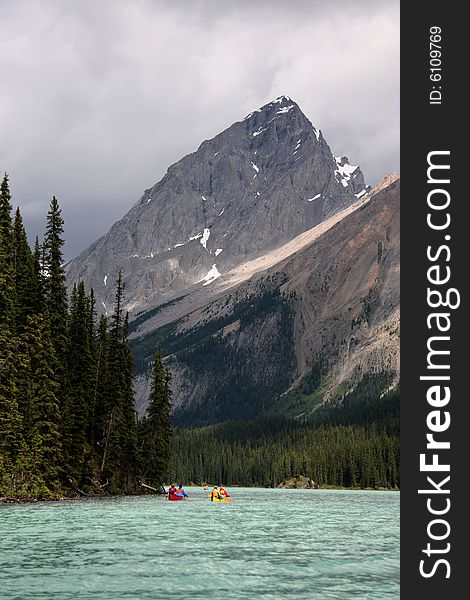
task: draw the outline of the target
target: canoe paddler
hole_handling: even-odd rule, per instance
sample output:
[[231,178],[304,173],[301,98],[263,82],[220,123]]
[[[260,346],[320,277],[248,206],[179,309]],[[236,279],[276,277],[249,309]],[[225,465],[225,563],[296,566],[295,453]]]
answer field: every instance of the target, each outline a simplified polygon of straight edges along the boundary
[[183,488],[182,484],[179,484],[178,488],[176,492],[177,495],[180,495],[184,497],[188,497],[188,495]]
[[215,486],[214,487],[211,494],[211,501],[213,501],[216,499],[220,499],[221,497],[219,494],[218,488],[219,487]]
[[230,497],[230,496],[223,486],[222,484],[219,489],[219,497]]

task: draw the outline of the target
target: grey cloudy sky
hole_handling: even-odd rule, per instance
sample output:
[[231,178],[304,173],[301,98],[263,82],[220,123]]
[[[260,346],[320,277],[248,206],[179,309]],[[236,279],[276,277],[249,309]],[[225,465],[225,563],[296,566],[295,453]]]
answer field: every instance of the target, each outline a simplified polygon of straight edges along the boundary
[[316,127],[321,129],[335,155],[347,155],[353,164],[360,164],[369,183],[375,184],[386,173],[399,170],[399,2],[391,0],[322,1],[308,0],[164,0],[19,0],[13,3],[1,0],[0,43],[0,170],[9,172],[15,203],[20,205],[31,237],[42,233],[44,218],[52,193],[59,198],[66,223],[66,257],[73,257],[101,235],[136,202],[143,191],[161,178],[168,166],[256,108],[284,93],[293,98]]

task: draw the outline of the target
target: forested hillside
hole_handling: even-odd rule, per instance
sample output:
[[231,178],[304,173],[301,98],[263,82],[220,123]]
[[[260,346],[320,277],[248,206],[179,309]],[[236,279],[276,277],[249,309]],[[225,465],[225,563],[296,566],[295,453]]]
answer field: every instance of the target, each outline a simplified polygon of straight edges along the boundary
[[300,476],[313,480],[317,486],[371,487],[398,488],[400,456],[399,435],[399,393],[396,389],[371,405],[362,405],[359,398],[351,399],[350,408],[345,410],[334,409],[318,415],[315,421],[300,422],[283,417],[262,417],[255,420],[230,422],[192,430],[177,430],[172,445],[172,456],[170,464],[170,477],[175,480],[232,485],[249,485],[276,486],[287,479]]

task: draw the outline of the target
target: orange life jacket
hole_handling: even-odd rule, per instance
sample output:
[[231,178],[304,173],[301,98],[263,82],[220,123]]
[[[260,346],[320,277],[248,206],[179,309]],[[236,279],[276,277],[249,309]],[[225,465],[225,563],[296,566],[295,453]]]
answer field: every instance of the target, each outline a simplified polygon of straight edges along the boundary
[[213,489],[212,492],[211,497],[212,501],[214,498],[218,498],[219,497],[219,493],[217,489]]

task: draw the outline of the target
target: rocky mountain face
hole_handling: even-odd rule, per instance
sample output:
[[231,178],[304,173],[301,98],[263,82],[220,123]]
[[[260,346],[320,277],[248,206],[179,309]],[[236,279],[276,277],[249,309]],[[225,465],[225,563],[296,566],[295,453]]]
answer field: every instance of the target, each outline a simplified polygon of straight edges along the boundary
[[363,197],[368,190],[359,167],[351,166],[346,157],[334,157],[320,130],[314,127],[293,100],[283,96],[252,113],[212,139],[203,142],[198,150],[171,166],[161,180],[146,191],[133,208],[102,237],[67,266],[68,285],[82,280],[94,289],[99,309],[104,312],[113,305],[115,280],[121,269],[125,288],[126,307],[132,316],[169,302],[184,292],[195,292],[199,298],[211,296],[213,282],[238,265],[273,250]]
[[164,317],[165,310],[154,314],[153,329],[145,331],[138,320],[134,322],[132,343],[137,363],[137,393],[140,412],[144,412],[148,387],[148,372],[155,344],[160,343],[172,372],[175,395],[175,419],[181,425],[193,425],[279,413],[305,419],[325,404],[371,403],[398,384],[399,376],[399,208],[400,182],[396,176],[391,176],[364,198],[298,238],[293,252],[285,256],[281,252],[268,269],[261,269],[245,281],[221,291],[217,298],[172,320]]
[[321,132],[313,126],[293,100],[283,96],[248,115],[170,167],[162,180],[144,192],[143,196],[112,229],[66,267],[69,286],[80,280],[93,287],[101,311],[112,310],[118,271],[123,273],[125,308],[130,311],[130,338],[136,361],[137,406],[140,414],[145,414],[152,361],[156,345],[160,344],[173,376],[175,421],[190,426],[279,413],[306,419],[324,405],[372,402],[398,384],[399,290],[399,178],[392,176],[371,192],[359,168],[351,165],[346,157],[334,157]]

